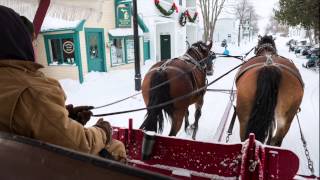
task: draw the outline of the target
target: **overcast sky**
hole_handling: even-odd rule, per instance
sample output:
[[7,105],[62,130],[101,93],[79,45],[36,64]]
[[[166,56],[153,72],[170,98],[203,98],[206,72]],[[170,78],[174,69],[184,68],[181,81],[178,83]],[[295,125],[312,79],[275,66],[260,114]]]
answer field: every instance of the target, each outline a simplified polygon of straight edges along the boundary
[[273,8],[276,8],[277,3],[278,5],[279,0],[250,0],[254,7],[255,7],[256,13],[260,16],[259,25],[260,32],[258,33],[263,34],[264,32],[265,26],[268,24],[269,18],[272,14],[273,12]]

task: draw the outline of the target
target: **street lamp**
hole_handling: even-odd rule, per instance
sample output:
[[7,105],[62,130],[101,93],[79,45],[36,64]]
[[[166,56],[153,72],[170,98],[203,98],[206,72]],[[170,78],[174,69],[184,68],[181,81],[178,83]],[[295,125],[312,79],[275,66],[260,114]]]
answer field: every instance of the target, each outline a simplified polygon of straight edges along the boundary
[[141,89],[141,80],[140,63],[140,53],[139,42],[138,25],[138,21],[137,4],[137,0],[133,0],[133,21],[134,39],[134,45],[135,59],[134,64],[135,62],[135,89],[136,91],[140,91]]

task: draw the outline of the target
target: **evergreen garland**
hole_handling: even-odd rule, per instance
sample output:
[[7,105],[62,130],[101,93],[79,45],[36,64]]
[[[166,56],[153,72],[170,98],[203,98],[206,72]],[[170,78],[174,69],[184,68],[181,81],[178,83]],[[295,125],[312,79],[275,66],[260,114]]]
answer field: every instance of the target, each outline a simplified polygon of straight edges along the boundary
[[179,23],[182,27],[185,26],[187,18],[185,14],[185,12],[184,12],[182,13],[181,14],[179,19]]
[[161,13],[166,16],[169,16],[174,13],[175,10],[178,14],[178,9],[175,3],[174,2],[169,10],[165,10],[160,4],[160,0],[154,0],[154,2],[156,6]]
[[198,14],[199,13],[195,12],[193,17],[192,18],[188,10],[187,9],[184,13],[186,17],[187,15],[187,17],[189,21],[190,22],[194,23],[198,15]]

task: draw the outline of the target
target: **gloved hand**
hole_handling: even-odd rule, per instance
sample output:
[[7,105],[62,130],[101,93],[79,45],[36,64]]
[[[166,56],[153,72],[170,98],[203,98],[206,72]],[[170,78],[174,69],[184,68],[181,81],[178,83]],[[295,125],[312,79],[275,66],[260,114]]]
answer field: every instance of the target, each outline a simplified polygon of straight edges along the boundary
[[75,120],[81,124],[84,125],[89,121],[91,116],[92,116],[92,112],[90,110],[94,108],[93,106],[78,106],[74,107],[72,106],[74,105],[70,104],[66,106],[66,110],[67,109],[69,113],[69,117],[74,120]]
[[125,146],[121,141],[114,139],[112,139],[110,143],[105,147],[108,152],[112,155],[113,159],[119,162],[125,163],[127,162],[127,158]]
[[112,136],[112,128],[109,122],[108,121],[104,121],[103,118],[100,118],[94,126],[98,127],[104,130],[106,134],[107,140],[106,139],[106,144],[109,144],[111,142]]

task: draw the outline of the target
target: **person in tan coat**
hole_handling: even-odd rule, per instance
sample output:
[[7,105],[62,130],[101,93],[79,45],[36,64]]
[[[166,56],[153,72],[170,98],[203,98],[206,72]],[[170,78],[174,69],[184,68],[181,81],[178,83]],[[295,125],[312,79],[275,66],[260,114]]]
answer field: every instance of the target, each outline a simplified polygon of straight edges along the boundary
[[125,161],[126,156],[124,145],[119,141],[111,139],[112,129],[109,123],[100,119],[93,127],[85,128],[84,125],[90,118],[92,114],[90,111],[91,107],[65,107],[65,94],[58,81],[45,76],[39,69],[44,67],[34,62],[34,55],[31,38],[19,15],[11,9],[0,5],[0,105],[0,131],[16,134],[36,139],[69,148],[74,150],[97,155],[103,149],[107,149],[114,157],[114,159]]

